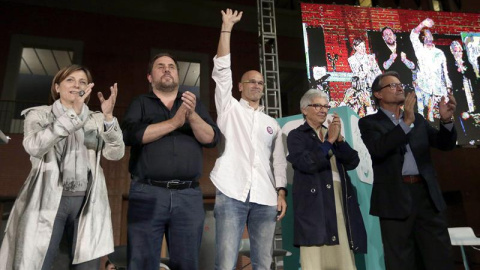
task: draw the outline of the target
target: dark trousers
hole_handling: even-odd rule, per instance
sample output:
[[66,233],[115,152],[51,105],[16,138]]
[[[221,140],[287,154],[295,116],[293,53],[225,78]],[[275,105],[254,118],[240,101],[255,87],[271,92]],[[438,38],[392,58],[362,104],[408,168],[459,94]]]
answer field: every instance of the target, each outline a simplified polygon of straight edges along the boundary
[[422,269],[435,270],[450,270],[454,268],[450,241],[446,219],[443,212],[438,212],[432,202],[428,192],[428,188],[425,183],[420,182],[413,184],[404,184],[409,186],[409,188],[413,201],[413,209],[411,214],[408,218],[400,220],[380,218],[380,223],[385,256],[386,270],[418,270]]
[[194,270],[198,269],[199,252],[203,230],[205,214],[203,206],[203,196],[200,188],[189,188],[181,190],[171,190],[132,181],[129,196],[128,219],[128,244],[127,253],[129,270],[159,270],[161,248],[164,232],[166,236],[169,252],[169,267],[173,270]]
[[[58,252],[60,243],[64,233],[66,233],[69,249],[70,261],[73,261],[75,250],[77,236],[77,232],[80,213],[84,203],[85,196],[62,196],[57,214],[55,218],[54,225],[51,238],[47,252],[43,263],[42,270],[50,270],[52,267],[56,256]],[[100,259],[95,259],[90,261],[74,265],[70,265],[70,269],[79,270],[84,270],[99,269],[100,263]]]

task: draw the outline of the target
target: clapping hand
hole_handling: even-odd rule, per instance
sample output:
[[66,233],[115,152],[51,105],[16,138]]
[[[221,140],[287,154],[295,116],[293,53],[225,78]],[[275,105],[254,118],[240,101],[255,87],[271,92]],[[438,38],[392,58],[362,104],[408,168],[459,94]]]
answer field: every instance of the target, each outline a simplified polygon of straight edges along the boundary
[[414,107],[416,103],[416,96],[415,92],[410,92],[406,94],[406,95],[404,103],[404,123],[409,126],[415,121]]
[[187,112],[186,113],[186,117],[187,119],[192,116],[195,112],[196,104],[196,95],[188,91],[187,91],[182,94],[182,102],[183,100],[182,106],[185,106]]
[[333,118],[332,120],[328,120],[329,125],[328,128],[328,141],[333,144],[334,143],[340,138],[341,138],[341,120],[337,113],[335,113],[333,114]]
[[440,102],[439,103],[439,111],[440,117],[443,122],[450,122],[456,109],[456,101],[451,91],[448,94],[448,102],[446,102],[446,97],[444,96],[442,97]]

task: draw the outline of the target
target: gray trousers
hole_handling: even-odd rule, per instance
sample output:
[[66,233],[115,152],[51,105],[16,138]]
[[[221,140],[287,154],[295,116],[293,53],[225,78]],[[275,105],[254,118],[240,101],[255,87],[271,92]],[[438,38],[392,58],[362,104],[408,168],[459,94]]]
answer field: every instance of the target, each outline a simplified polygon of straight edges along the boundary
[[62,197],[57,214],[55,218],[53,230],[49,245],[42,268],[42,270],[51,270],[56,256],[59,250],[59,245],[65,232],[68,244],[70,259],[70,269],[77,270],[84,270],[99,269],[100,265],[100,258],[83,263],[74,265],[71,264],[75,250],[78,224],[80,213],[84,203],[85,196],[62,196]]

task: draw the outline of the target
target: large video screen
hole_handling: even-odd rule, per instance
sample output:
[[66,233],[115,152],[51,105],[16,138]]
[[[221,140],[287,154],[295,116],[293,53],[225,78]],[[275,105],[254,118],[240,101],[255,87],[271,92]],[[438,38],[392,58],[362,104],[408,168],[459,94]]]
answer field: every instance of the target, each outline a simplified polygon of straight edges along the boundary
[[417,96],[416,110],[435,126],[439,125],[438,103],[442,96],[446,96],[450,90],[458,103],[455,115],[455,126],[458,132],[458,145],[480,145],[480,15],[476,14],[372,8],[332,5],[309,4],[302,3],[302,17],[308,76],[310,87],[321,89],[329,95],[332,106],[349,106],[362,117],[375,112],[374,105],[371,99],[371,85],[375,77],[383,72],[393,70],[398,72],[407,91],[415,91]]

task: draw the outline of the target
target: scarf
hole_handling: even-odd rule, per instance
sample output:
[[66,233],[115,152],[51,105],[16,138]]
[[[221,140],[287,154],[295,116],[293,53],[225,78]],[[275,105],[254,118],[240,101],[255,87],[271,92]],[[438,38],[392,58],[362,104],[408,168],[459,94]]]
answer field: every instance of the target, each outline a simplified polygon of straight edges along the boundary
[[[89,170],[88,159],[88,153],[84,143],[84,133],[83,126],[87,119],[89,110],[87,106],[84,104],[80,115],[78,116],[82,123],[79,128],[60,141],[54,146],[56,155],[60,170],[60,176],[62,180],[64,193],[80,192],[84,193],[87,189],[88,183],[88,174]],[[66,113],[68,109],[61,104],[60,100],[56,100],[52,106],[52,111],[56,119],[57,119]]]

